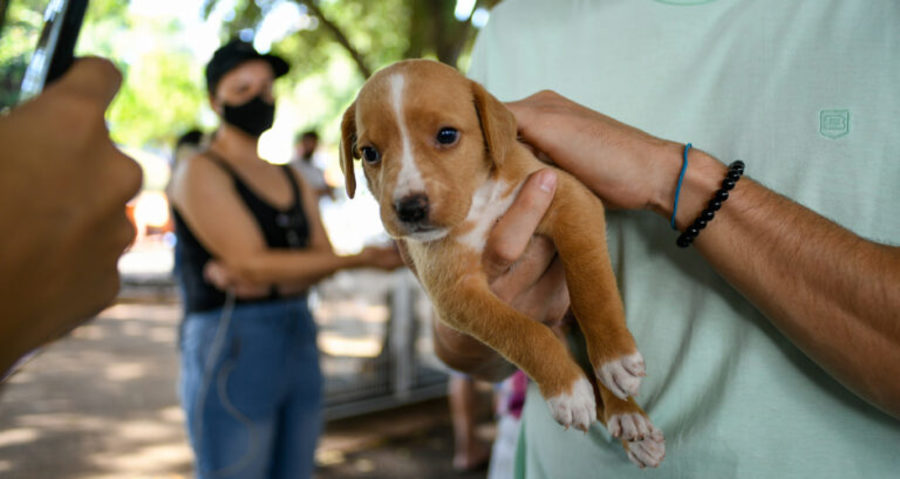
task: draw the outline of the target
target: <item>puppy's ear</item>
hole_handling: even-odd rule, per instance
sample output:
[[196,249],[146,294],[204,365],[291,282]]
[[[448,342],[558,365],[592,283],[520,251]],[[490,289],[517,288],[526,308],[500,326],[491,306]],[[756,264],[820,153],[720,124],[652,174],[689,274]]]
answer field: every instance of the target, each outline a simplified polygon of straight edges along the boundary
[[341,126],[340,163],[342,171],[345,177],[345,183],[348,196],[352,199],[355,193],[356,185],[353,160],[358,157],[357,151],[356,114],[356,102],[354,101],[347,109],[343,116]]
[[502,103],[476,82],[471,82],[476,111],[478,115],[486,149],[493,163],[497,165],[501,164],[507,153],[515,143],[517,136],[517,123],[511,111]]

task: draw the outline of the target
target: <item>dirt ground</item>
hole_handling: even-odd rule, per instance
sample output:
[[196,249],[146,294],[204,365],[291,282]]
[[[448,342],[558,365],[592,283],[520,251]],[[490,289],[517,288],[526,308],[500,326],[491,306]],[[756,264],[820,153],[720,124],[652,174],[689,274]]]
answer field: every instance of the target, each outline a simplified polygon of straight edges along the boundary
[[[175,347],[178,304],[164,298],[158,301],[120,302],[103,312],[100,317],[49,347],[0,387],[0,477],[14,479],[188,478],[192,476],[191,456],[182,427],[183,417],[176,397],[177,357]],[[484,472],[457,474],[451,468],[452,436],[445,398],[411,406],[328,423],[317,454],[318,479],[347,478],[483,478]],[[492,433],[489,423],[479,431],[488,439]]]

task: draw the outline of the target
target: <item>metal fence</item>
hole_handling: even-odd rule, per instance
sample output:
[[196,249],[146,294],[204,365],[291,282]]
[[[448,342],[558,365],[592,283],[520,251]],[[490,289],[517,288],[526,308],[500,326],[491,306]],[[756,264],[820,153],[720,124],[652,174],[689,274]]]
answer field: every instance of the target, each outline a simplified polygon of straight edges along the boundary
[[356,415],[432,398],[446,394],[447,371],[434,354],[431,338],[431,305],[411,273],[404,269],[393,273],[354,271],[343,272],[317,286],[311,297],[310,305],[319,327],[319,346],[325,382],[325,415],[328,420]]

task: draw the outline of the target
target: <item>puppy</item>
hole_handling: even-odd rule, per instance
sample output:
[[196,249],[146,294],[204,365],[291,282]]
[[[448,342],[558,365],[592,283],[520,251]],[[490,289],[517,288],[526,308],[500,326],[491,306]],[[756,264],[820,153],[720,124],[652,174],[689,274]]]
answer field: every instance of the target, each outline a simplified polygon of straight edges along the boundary
[[[664,456],[664,438],[630,396],[636,395],[645,370],[643,360],[626,326],[623,308],[606,249],[604,210],[598,198],[572,176],[558,169],[558,187],[550,207],[536,232],[551,238],[563,263],[573,312],[584,335],[594,378],[589,379],[549,328],[515,311],[491,292],[482,265],[482,251],[490,228],[511,204],[528,175],[546,166],[517,140],[516,120],[508,109],[480,86],[446,65],[427,60],[409,60],[393,64],[370,77],[342,118],[341,163],[349,196],[353,197],[356,185],[353,159],[361,159],[370,190],[380,204],[380,217],[389,235],[404,242],[419,278],[444,323],[489,345],[535,380],[553,416],[561,425],[586,431],[599,416],[613,436],[621,438],[631,460],[640,466],[657,466]],[[592,379],[597,382],[601,403],[596,402]]]

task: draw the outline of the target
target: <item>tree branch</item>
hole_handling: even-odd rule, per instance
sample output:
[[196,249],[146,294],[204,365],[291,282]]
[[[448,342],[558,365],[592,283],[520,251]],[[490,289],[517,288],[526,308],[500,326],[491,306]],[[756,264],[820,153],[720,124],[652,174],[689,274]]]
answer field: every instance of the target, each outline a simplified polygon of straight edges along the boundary
[[314,0],[294,0],[307,7],[308,11],[319,19],[323,26],[333,34],[336,40],[349,54],[357,66],[364,78],[367,79],[372,75],[372,71],[359,51],[353,46],[340,28],[328,18],[323,13]]

